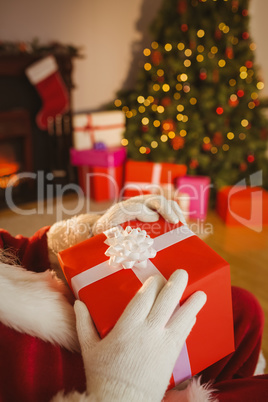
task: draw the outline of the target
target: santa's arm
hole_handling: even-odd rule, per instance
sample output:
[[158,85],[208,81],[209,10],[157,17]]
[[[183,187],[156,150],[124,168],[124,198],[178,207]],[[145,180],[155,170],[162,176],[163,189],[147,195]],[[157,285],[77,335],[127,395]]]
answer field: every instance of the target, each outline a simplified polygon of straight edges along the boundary
[[168,221],[172,223],[177,223],[181,221],[186,224],[183,214],[176,201],[168,200],[164,196],[154,195],[146,195],[144,196],[139,196],[117,203],[112,206],[102,215],[90,214],[86,214],[75,216],[67,220],[58,222],[53,225],[47,233],[48,241],[48,246],[55,254],[92,236],[96,234],[101,233],[110,228],[131,220],[137,219],[144,222],[154,222],[158,220],[160,214]]

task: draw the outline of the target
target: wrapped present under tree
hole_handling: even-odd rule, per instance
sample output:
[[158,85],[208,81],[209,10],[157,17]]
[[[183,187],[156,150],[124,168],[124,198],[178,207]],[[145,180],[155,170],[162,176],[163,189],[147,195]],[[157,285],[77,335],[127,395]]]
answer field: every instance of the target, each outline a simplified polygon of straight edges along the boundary
[[121,145],[121,143],[125,129],[125,114],[121,111],[102,111],[100,112],[77,114],[73,116],[73,140],[74,148],[78,150],[90,149],[94,147],[94,144],[101,142],[108,147],[117,147]]
[[72,165],[77,166],[78,172],[78,178],[79,184],[85,195],[97,201],[103,201],[110,200],[114,201],[119,198],[123,184],[123,171],[126,158],[126,151],[124,147],[117,147],[101,150],[92,149],[82,150],[70,149]]

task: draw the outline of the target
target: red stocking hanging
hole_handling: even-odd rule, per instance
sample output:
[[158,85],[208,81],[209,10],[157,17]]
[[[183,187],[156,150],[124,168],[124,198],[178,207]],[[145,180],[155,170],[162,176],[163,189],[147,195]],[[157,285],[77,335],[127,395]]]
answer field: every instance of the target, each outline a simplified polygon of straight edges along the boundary
[[58,70],[57,62],[53,56],[49,56],[36,62],[26,69],[26,74],[30,82],[34,85],[40,96],[43,103],[42,108],[38,113],[36,117],[36,121],[39,128],[43,130],[47,130],[47,119],[51,117],[55,118],[56,115],[66,113],[69,109],[69,97],[67,89]]

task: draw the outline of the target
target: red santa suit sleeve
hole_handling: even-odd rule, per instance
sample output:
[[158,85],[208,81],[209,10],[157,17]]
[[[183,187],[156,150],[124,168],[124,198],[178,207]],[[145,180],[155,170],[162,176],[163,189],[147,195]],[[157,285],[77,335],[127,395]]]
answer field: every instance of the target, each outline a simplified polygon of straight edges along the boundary
[[50,227],[46,226],[35,233],[32,237],[28,238],[21,235],[13,236],[6,231],[7,230],[0,229],[0,249],[9,251],[16,256],[20,265],[28,270],[31,270],[35,272],[42,272],[50,268],[49,256],[48,255],[47,237],[47,233]]
[[28,238],[19,235],[14,237],[4,230],[0,230],[0,248],[10,252],[16,256],[22,268],[0,263],[0,363],[0,401],[41,402],[48,402],[61,388],[69,391],[76,390],[82,393],[85,389],[85,376],[81,354],[70,350],[74,349],[76,333],[75,328],[75,319],[72,306],[64,295],[65,285],[47,270],[50,266],[47,243],[47,232],[50,227],[44,227],[36,232],[32,237]]

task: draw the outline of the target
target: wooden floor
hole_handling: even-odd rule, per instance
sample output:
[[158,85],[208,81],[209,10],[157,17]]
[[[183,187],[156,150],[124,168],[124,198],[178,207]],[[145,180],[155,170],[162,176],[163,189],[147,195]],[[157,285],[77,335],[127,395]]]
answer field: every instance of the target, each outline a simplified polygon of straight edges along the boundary
[[[265,227],[260,234],[246,228],[230,228],[225,225],[214,211],[210,211],[205,222],[189,222],[191,229],[196,233],[211,247],[219,254],[230,263],[231,271],[231,280],[233,285],[242,287],[252,292],[258,299],[265,313],[266,319],[262,348],[266,359],[268,362],[268,227]],[[40,227],[54,223],[57,220],[55,214],[48,214],[44,213],[26,216],[18,215],[9,210],[4,210],[0,212],[0,227],[4,228],[14,235],[19,234],[30,236]],[[90,205],[90,211],[96,211],[100,210],[104,212],[110,203],[103,203],[97,204],[93,202]],[[67,197],[65,207],[70,210],[76,205],[76,201],[71,197]],[[36,204],[29,204],[27,208],[33,208]]]

